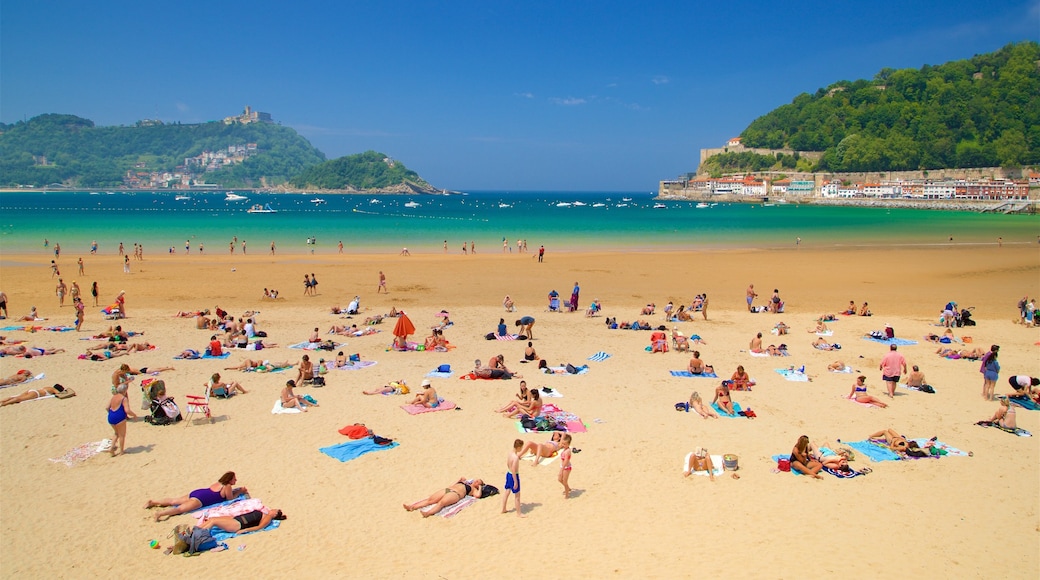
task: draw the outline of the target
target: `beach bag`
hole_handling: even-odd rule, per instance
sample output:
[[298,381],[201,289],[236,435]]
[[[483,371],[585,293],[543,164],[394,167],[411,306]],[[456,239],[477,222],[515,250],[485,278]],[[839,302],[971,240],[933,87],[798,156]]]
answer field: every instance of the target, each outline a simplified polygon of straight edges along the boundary
[[931,386],[926,384],[921,386],[919,390],[923,392],[928,393],[934,394],[935,392],[934,388]]
[[779,471],[786,472],[791,472],[790,458],[782,458],[778,460],[778,467]]
[[311,379],[311,385],[315,387],[321,387],[325,386],[326,382],[325,381],[325,377],[316,376]]
[[537,430],[537,423],[534,419],[528,418],[522,418],[521,423],[522,427],[527,430]]
[[578,369],[571,364],[569,362],[566,366],[566,369],[567,373],[572,374],[578,374]]
[[438,366],[437,371],[439,373],[450,373],[451,369],[450,364],[443,364]]
[[203,551],[210,550],[217,547],[218,543],[212,536],[209,530],[194,526],[184,524],[176,526],[173,533],[176,539],[174,553],[185,553],[189,555],[193,555]]
[[487,334],[486,333],[485,338],[487,340],[495,340],[495,333],[493,332],[491,332]]
[[678,411],[688,412],[689,410],[689,404],[685,402],[680,402],[675,404],[675,410]]
[[357,352],[353,354],[349,355],[348,360],[351,362],[360,362],[360,356]]
[[488,484],[484,484],[481,488],[481,498],[491,497],[491,496],[499,494],[499,489],[492,485]]
[[373,442],[378,445],[383,446],[390,445],[393,441],[393,439],[387,438],[382,437],[377,435],[373,435]]

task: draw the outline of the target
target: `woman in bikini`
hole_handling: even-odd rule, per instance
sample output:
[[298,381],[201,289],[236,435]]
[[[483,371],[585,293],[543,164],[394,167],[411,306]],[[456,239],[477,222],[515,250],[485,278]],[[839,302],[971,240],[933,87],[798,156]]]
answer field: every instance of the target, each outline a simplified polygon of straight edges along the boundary
[[235,534],[242,534],[264,529],[274,520],[283,520],[287,518],[279,508],[265,513],[260,510],[255,510],[233,517],[225,516],[205,518],[199,527],[205,529],[217,528]]
[[521,416],[526,416],[530,418],[536,418],[540,413],[543,404],[538,389],[529,391],[530,399],[526,404],[518,402],[506,407],[506,410],[500,411],[507,418],[518,418]]
[[160,507],[171,507],[169,509],[156,513],[154,517],[155,521],[159,521],[164,518],[189,512],[200,508],[209,506],[247,494],[248,490],[244,487],[237,488],[233,487],[237,480],[235,473],[228,471],[217,482],[207,488],[197,489],[182,497],[156,500],[150,500],[146,503],[145,508]]
[[535,466],[537,466],[541,458],[550,458],[557,454],[560,448],[562,435],[560,431],[554,431],[549,441],[540,444],[533,441],[527,441],[523,448],[519,451],[518,455],[522,457],[529,452],[535,456]]
[[822,479],[819,473],[823,466],[821,463],[814,458],[814,450],[809,442],[809,438],[803,434],[798,440],[789,458],[792,471],[808,475],[816,479]]
[[898,453],[905,453],[909,445],[909,441],[903,436],[891,429],[885,429],[869,436],[868,439],[880,439],[886,444],[889,449]]
[[540,360],[535,350],[531,341],[528,341],[527,346],[525,349],[524,358],[525,361],[533,361]]
[[742,365],[738,365],[737,369],[731,377],[732,385],[732,390],[743,391],[750,390],[750,378]]
[[482,497],[483,480],[475,479],[470,485],[465,478],[460,478],[457,482],[448,487],[433,493],[427,498],[411,504],[403,504],[404,509],[410,512],[430,505],[434,508],[421,512],[424,518],[437,514],[443,509],[459,502],[463,497],[468,496],[478,498]]
[[690,409],[692,409],[705,419],[710,418],[718,418],[718,415],[713,411],[711,407],[704,404],[698,391],[694,391],[691,395],[688,405]]
[[728,386],[723,383],[718,386],[715,391],[715,396],[712,402],[713,404],[717,403],[720,409],[730,416],[737,416],[731,400]]
[[41,387],[37,389],[30,389],[18,395],[6,398],[0,401],[0,406],[5,406],[44,397],[47,397],[52,395],[61,398],[66,398],[75,395],[75,392],[56,383],[53,387]]
[[214,373],[208,383],[206,383],[210,396],[216,396],[225,398],[229,398],[237,393],[248,393],[237,381],[233,381],[229,384],[221,381],[219,373]]
[[114,430],[115,438],[110,448],[110,453],[112,457],[125,452],[126,421],[128,417],[135,418],[138,416],[130,409],[129,400],[126,395],[128,384],[122,383],[115,388],[115,393],[109,403],[107,409],[108,413],[107,420]]
[[988,422],[996,425],[1004,429],[1011,430],[1015,430],[1017,426],[1015,407],[1011,405],[1009,399],[1005,396],[999,396],[1000,405],[994,415]]
[[518,406],[529,406],[531,397],[527,386],[526,381],[521,380],[520,385],[520,391],[515,395],[517,400],[511,401],[500,409],[494,412],[503,413],[513,410]]
[[865,384],[866,376],[860,375],[856,380],[848,397],[848,398],[863,404],[867,404],[883,408],[887,408],[887,404],[880,400],[868,394]]
[[31,371],[23,369],[8,377],[0,380],[0,386],[8,386],[18,384],[23,382],[34,376]]

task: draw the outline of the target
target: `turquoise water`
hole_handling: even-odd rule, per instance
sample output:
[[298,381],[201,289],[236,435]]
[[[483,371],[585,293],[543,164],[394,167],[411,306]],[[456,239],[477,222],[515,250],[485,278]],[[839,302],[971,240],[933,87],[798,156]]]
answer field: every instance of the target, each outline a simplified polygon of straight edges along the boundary
[[[460,253],[462,241],[475,241],[478,252],[501,252],[503,237],[515,248],[516,238],[526,238],[530,251],[543,243],[549,251],[612,250],[654,250],[791,246],[798,236],[806,246],[858,246],[947,243],[950,235],[959,243],[993,243],[999,235],[1008,243],[1036,243],[1040,222],[1038,216],[1010,216],[964,212],[792,205],[725,204],[699,209],[694,202],[664,201],[665,208],[655,210],[652,195],[620,192],[473,192],[467,195],[382,196],[244,193],[250,200],[230,203],[223,193],[191,193],[188,200],[175,200],[175,192],[53,192],[47,193],[0,193],[0,251],[49,253],[42,240],[61,243],[63,251],[82,255],[96,239],[102,253],[114,253],[120,241],[128,248],[140,242],[148,253],[183,250],[188,239],[195,254],[201,242],[209,253],[226,252],[233,236],[248,243],[249,253],[267,252],[272,240],[283,252],[334,252],[340,239],[348,252],[398,251],[406,246],[414,253],[440,253],[445,239],[451,253]],[[253,204],[270,204],[279,213],[251,215],[245,211]],[[310,202],[314,198],[326,199],[324,205]],[[311,236],[317,241],[313,247],[306,243]]]

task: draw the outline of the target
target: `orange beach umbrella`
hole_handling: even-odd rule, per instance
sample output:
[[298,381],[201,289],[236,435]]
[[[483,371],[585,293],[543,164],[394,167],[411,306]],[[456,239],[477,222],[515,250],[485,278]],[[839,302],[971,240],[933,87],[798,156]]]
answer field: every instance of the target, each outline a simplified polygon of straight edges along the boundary
[[394,336],[405,338],[415,332],[415,328],[414,325],[406,314],[402,314],[398,319],[398,320],[393,331]]

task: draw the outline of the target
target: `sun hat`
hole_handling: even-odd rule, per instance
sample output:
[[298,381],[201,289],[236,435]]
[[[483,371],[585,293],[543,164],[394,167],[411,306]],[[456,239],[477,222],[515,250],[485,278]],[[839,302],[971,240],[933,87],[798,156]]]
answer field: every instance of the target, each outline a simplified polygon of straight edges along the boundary
[[424,379],[421,384],[421,387],[426,388],[431,386],[432,384],[430,380],[428,379]]

